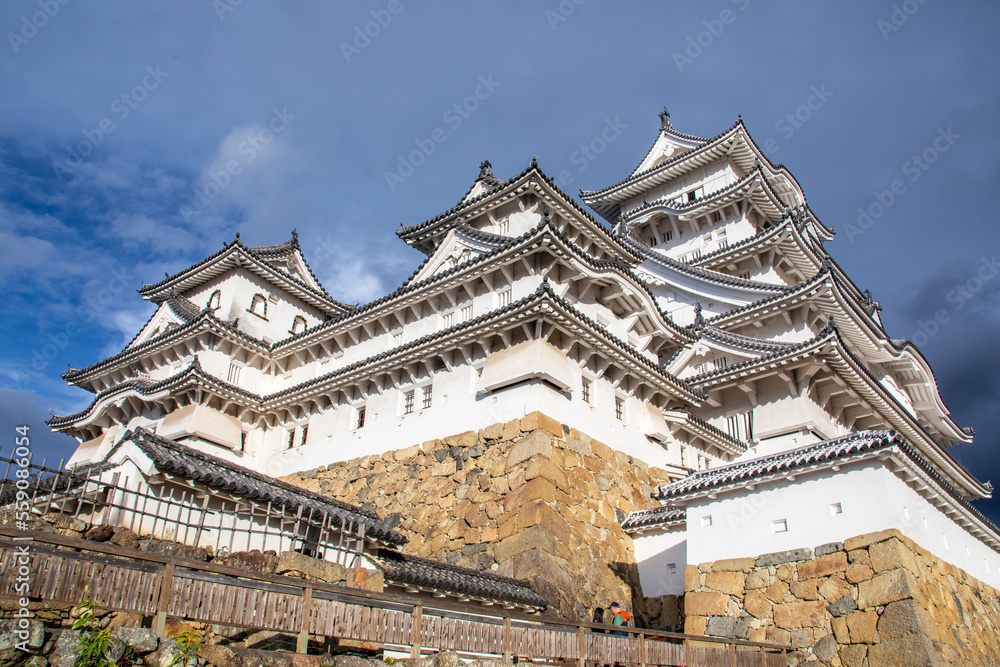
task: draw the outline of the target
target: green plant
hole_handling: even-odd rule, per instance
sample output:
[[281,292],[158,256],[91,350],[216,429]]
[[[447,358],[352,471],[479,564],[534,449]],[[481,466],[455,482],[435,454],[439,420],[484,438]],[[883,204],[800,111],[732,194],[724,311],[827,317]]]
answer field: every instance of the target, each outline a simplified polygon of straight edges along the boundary
[[170,667],[188,667],[194,662],[197,653],[201,648],[204,637],[202,632],[195,630],[184,630],[176,637],[175,653],[170,663]]
[[395,665],[398,661],[398,659],[394,657],[390,656],[386,656],[382,658],[382,660],[385,664],[390,666]]
[[100,602],[86,597],[81,603],[74,608],[73,614],[78,619],[73,623],[72,630],[81,632],[78,647],[78,656],[75,663],[75,667],[116,667],[108,658],[111,641],[111,630],[101,628],[99,615],[105,610]]

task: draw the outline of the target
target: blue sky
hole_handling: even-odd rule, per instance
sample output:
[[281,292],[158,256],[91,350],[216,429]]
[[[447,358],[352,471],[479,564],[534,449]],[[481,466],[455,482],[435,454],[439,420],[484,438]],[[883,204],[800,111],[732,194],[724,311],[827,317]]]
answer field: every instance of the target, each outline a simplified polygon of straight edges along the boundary
[[[818,216],[839,234],[827,248],[862,288],[872,289],[891,337],[914,339],[933,365],[944,397],[959,422],[977,427],[976,443],[952,451],[980,477],[999,482],[1000,378],[996,213],[992,197],[998,185],[998,4],[982,2],[783,2],[739,1],[606,3],[596,0],[483,3],[436,2],[302,3],[217,2],[92,4],[39,0],[3,2],[0,10],[0,280],[4,288],[0,358],[0,446],[12,441],[15,424],[29,423],[40,455],[67,456],[72,441],[45,431],[47,412],[67,413],[87,405],[90,395],[59,380],[67,365],[83,366],[122,348],[152,311],[133,290],[212,253],[237,232],[251,245],[283,242],[296,227],[308,259],[334,298],[364,302],[395,288],[422,258],[394,237],[400,223],[416,224],[454,205],[486,158],[503,179],[525,168],[533,157],[570,192],[601,187],[623,178],[640,160],[655,136],[664,104],[679,130],[712,137],[731,125],[739,113],[772,159],[791,168]],[[602,152],[581,151],[604,133]],[[1000,503],[981,504],[994,519],[1000,519]]]

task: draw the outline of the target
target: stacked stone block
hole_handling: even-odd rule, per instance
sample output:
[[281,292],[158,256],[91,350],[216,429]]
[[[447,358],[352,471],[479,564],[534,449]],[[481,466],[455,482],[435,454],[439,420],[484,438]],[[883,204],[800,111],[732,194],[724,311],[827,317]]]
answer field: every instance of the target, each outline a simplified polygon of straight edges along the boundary
[[922,666],[995,665],[1000,652],[1000,599],[996,590],[926,551],[896,530],[888,530],[818,547],[687,566],[685,577],[686,633],[774,642],[806,649],[799,653],[810,663],[851,667],[893,665]]
[[667,473],[621,453],[537,411],[522,418],[375,456],[362,457],[287,476],[284,480],[346,502],[374,508],[411,541],[404,549],[409,553],[526,580],[551,603],[553,611],[566,618],[589,618],[594,607],[616,601],[633,611],[640,606],[640,591],[631,540],[619,523],[629,511],[653,506],[650,496],[654,488],[669,481]]

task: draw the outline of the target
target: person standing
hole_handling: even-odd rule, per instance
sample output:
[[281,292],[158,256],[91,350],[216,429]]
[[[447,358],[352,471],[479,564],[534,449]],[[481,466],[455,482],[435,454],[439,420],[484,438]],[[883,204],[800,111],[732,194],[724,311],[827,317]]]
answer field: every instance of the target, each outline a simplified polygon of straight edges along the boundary
[[[617,602],[613,602],[609,607],[609,612],[613,615],[611,622],[613,625],[623,627],[629,627],[629,622],[631,621],[631,617],[628,612],[621,608]],[[617,631],[612,631],[611,634],[618,636],[627,636],[628,633]]]

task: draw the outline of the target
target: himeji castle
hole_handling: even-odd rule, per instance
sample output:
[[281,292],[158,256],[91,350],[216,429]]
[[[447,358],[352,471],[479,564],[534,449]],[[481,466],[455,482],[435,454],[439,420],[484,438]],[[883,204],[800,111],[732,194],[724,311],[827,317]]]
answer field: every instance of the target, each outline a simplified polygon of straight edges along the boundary
[[[398,239],[427,256],[400,287],[368,304],[350,305],[334,299],[341,286],[319,284],[295,233],[280,245],[250,245],[239,236],[211,256],[138,292],[158,309],[122,352],[62,376],[94,398],[77,414],[53,416],[49,426],[80,441],[70,465],[101,463],[134,434],[298,485],[397,520],[415,554],[527,580],[562,614],[583,616],[608,598],[575,575],[595,558],[623,584],[624,603],[649,622],[666,615],[667,599],[686,598],[667,624],[695,632],[794,642],[836,632],[839,620],[896,602],[876,599],[872,582],[903,567],[918,587],[927,584],[926,564],[943,563],[979,583],[1000,587],[1000,532],[971,502],[991,495],[992,487],[957,462],[949,449],[973,442],[973,430],[953,420],[927,360],[911,342],[894,338],[882,326],[879,301],[851,280],[823,246],[835,235],[813,212],[791,171],[768,160],[741,120],[711,139],[676,131],[665,109],[653,145],[624,181],[580,194],[592,213],[564,193],[533,159],[524,171],[504,180],[484,160],[474,182],[452,209],[398,230]],[[816,623],[789,628],[779,607],[820,603]],[[875,552],[888,539],[916,554],[889,568]],[[795,587],[814,563],[835,563],[811,594]],[[788,585],[756,606],[755,588],[769,591],[783,580]],[[728,590],[712,577],[729,573],[741,582]],[[796,576],[782,580],[787,563],[798,564]],[[493,464],[491,448],[507,457]]]

